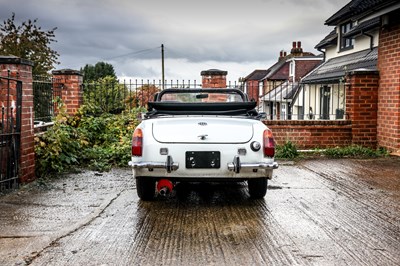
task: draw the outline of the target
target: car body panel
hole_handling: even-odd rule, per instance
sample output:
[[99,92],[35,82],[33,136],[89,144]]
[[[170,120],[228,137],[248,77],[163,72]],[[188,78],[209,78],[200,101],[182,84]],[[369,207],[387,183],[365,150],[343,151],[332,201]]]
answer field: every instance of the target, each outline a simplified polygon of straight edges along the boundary
[[227,143],[234,144],[245,143],[251,140],[253,136],[253,127],[254,121],[243,119],[219,117],[176,117],[172,118],[169,118],[154,120],[152,124],[153,129],[152,133],[155,140],[161,143],[197,143],[201,144],[218,143]]
[[[169,117],[171,118],[151,119],[143,121],[138,127],[142,129],[143,133],[143,157],[132,157],[132,162],[166,162],[167,155],[171,156],[174,162],[179,164],[179,169],[170,173],[163,169],[153,169],[150,171],[145,168],[141,168],[134,169],[134,176],[151,176],[177,178],[182,177],[186,178],[199,179],[203,177],[212,178],[245,178],[272,177],[272,169],[264,169],[257,171],[253,171],[253,169],[244,169],[240,173],[236,173],[228,169],[228,164],[233,162],[235,156],[239,156],[242,163],[256,163],[261,162],[270,163],[274,163],[274,158],[265,157],[261,148],[259,151],[252,151],[250,144],[254,141],[262,143],[263,130],[268,129],[262,122],[255,120],[221,117],[202,117],[201,119],[197,117]],[[219,151],[221,155],[220,161],[221,169],[186,169],[185,165],[186,161],[185,154],[186,151]],[[220,120],[222,125],[226,124],[228,120],[237,125],[228,129],[236,128],[245,129],[239,133],[228,130],[222,126],[219,131],[215,128],[211,131],[197,131],[194,129],[199,121],[209,124],[217,124]],[[160,133],[155,134],[160,138],[166,142],[161,142],[154,138],[154,128],[157,130],[161,128],[165,130],[161,133],[168,135],[172,141],[162,137]],[[211,136],[204,140],[200,140],[198,136],[203,133]],[[168,150],[168,154],[162,155],[159,153],[161,148]],[[239,149],[247,151],[245,155],[239,155]],[[163,126],[159,128],[160,120]],[[170,132],[166,133],[169,127]]]

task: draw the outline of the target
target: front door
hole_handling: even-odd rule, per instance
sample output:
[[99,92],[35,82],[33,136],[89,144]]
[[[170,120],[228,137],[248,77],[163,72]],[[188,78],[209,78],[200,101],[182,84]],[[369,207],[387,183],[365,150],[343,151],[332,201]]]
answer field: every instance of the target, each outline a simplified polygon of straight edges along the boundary
[[327,86],[324,86],[320,88],[320,119],[329,120],[330,101],[330,94],[331,94],[330,90],[331,88]]

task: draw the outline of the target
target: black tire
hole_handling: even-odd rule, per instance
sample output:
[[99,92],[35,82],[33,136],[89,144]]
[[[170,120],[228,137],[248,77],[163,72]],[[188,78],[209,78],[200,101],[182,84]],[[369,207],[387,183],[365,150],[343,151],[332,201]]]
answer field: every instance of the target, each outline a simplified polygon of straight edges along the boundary
[[146,201],[150,201],[154,199],[155,195],[155,188],[156,182],[153,178],[147,177],[137,177],[136,180],[136,184],[137,194],[140,199]]
[[262,198],[266,195],[268,183],[268,179],[266,178],[255,178],[253,179],[249,179],[248,182],[248,187],[249,193],[251,198],[257,199],[261,199]]

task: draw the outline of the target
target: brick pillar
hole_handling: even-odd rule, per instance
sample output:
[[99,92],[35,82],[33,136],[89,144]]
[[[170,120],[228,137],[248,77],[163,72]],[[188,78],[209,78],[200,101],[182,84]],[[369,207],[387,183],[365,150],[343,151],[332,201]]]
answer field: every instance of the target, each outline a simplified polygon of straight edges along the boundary
[[[34,141],[34,125],[33,121],[34,119],[33,100],[32,77],[32,68],[33,64],[31,61],[12,56],[2,57],[0,59],[0,76],[7,77],[9,73],[11,77],[21,81],[22,81],[22,93],[21,116],[20,152],[20,158],[19,177],[21,182],[24,183],[31,181],[35,179],[35,164]],[[12,99],[16,99],[15,83],[11,82],[9,86],[13,88],[10,91]],[[3,80],[0,85],[1,86],[5,85],[4,84]]]
[[82,90],[83,76],[79,71],[75,70],[67,69],[59,70],[52,71],[53,77],[53,87],[55,91],[60,90],[61,98],[65,105],[67,113],[71,115],[75,114],[83,103],[83,94]]
[[352,126],[352,144],[360,145],[372,148],[376,148],[377,144],[377,126],[378,98],[379,76],[378,71],[359,70],[355,70],[346,77],[347,82],[346,89],[346,110],[348,118],[351,122]]
[[400,10],[390,15],[389,19],[390,25],[381,30],[379,39],[378,62],[378,67],[380,75],[379,96],[378,101],[379,105],[378,114],[378,145],[400,155],[400,17]]
[[216,69],[209,69],[211,70],[206,70],[201,72],[202,80],[202,87],[205,88],[226,88],[226,76],[228,72]]
[[250,80],[246,82],[247,88],[247,93],[250,100],[255,100],[257,103],[258,106],[259,102],[259,81],[257,80]]

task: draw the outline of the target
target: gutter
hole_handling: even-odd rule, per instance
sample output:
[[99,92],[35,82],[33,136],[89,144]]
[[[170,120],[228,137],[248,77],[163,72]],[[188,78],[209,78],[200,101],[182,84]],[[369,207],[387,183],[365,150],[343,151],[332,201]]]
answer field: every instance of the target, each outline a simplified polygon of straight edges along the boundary
[[368,34],[363,31],[361,31],[361,35],[362,35],[366,36],[370,38],[370,49],[372,52],[373,47],[373,43],[374,37],[372,35]]
[[321,50],[323,49],[321,48],[317,48],[317,50],[323,54],[323,62],[325,62],[326,58],[326,52]]

